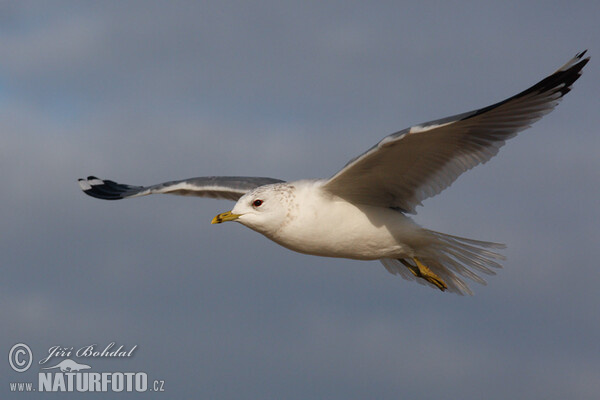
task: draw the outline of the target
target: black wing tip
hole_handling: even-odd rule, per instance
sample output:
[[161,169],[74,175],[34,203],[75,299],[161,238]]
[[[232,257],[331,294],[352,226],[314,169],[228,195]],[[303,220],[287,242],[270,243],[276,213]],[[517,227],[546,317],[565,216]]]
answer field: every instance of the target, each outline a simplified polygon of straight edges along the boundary
[[78,179],[79,186],[85,194],[95,198],[107,200],[119,200],[128,197],[132,194],[131,192],[134,188],[129,185],[120,184],[113,181],[100,179],[94,176],[89,176],[85,179]]
[[587,53],[589,51],[586,49],[576,55],[575,58],[577,60],[576,65],[580,65],[582,66],[578,69],[580,70],[590,61],[591,57],[588,55],[587,57],[583,58]]
[[587,53],[587,49],[576,54],[574,58],[569,61],[555,72],[522,93],[520,95],[528,94],[532,92],[539,92],[537,93],[549,92],[560,93],[560,97],[562,97],[571,91],[573,83],[578,80],[582,73],[582,70],[590,60],[590,57],[583,58]]
[[537,89],[540,92],[556,90],[556,92],[561,92],[561,97],[567,94],[571,89],[574,82],[577,81],[582,74],[582,70],[590,60],[590,57],[583,58],[587,51],[587,49],[576,54],[574,58],[554,73],[534,86],[538,86]]
[[[535,93],[539,94],[546,93],[552,94],[561,93],[555,100],[559,100],[571,91],[573,83],[579,79],[582,74],[582,70],[589,61],[591,57],[582,58],[587,52],[587,49],[576,54],[574,58],[570,60],[556,71],[529,88],[505,100],[487,107],[466,114],[461,120],[466,120],[477,116],[516,99]],[[445,122],[446,118],[438,121],[432,121],[435,123]],[[448,119],[454,118],[450,116]]]

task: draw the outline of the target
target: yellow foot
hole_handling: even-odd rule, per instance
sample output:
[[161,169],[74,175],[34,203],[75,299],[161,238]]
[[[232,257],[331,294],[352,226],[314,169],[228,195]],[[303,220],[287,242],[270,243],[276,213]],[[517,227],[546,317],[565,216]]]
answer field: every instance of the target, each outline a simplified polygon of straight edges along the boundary
[[445,291],[448,287],[446,283],[426,266],[420,262],[417,258],[412,257],[416,264],[416,267],[403,260],[400,261],[417,277],[424,279],[437,287],[442,291]]

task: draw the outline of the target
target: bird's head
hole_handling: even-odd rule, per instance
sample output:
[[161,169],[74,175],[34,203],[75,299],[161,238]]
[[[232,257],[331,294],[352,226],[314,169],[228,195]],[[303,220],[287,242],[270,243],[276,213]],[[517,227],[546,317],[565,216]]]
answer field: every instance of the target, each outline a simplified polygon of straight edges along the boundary
[[235,221],[263,234],[268,235],[275,233],[285,222],[289,212],[289,207],[293,194],[293,186],[285,184],[274,184],[262,186],[251,191],[241,197],[231,211],[219,214],[213,218],[212,224],[222,223],[228,221]]

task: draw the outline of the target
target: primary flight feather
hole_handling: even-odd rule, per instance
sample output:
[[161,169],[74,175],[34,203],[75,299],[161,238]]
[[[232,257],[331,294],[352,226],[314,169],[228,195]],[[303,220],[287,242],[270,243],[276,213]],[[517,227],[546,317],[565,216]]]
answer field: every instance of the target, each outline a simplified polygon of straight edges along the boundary
[[503,257],[494,250],[505,247],[500,244],[457,237],[421,228],[409,217],[424,200],[439,193],[450,185],[465,171],[492,158],[505,142],[552,110],[580,76],[582,69],[588,62],[583,51],[549,76],[523,92],[493,105],[473,111],[417,125],[387,136],[369,150],[352,160],[331,178],[288,182],[271,178],[245,177],[203,177],[168,182],[146,187],[126,185],[93,177],[78,180],[80,187],[88,195],[102,199],[113,200],[162,193],[238,200],[232,211],[217,215],[211,223],[236,221],[262,234],[281,245],[295,251],[307,254],[365,260],[380,260],[389,272],[423,284],[460,294],[472,292],[462,277],[482,284],[486,283],[478,274],[493,274]]

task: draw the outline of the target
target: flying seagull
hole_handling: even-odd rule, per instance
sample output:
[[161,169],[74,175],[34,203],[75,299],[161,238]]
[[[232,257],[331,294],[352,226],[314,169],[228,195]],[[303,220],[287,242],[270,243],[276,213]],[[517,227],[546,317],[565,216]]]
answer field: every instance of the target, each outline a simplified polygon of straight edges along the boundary
[[93,177],[78,180],[80,187],[87,195],[101,199],[114,200],[162,193],[237,200],[233,210],[216,215],[211,223],[236,221],[289,249],[306,254],[364,260],[379,260],[390,273],[442,290],[462,294],[473,294],[463,278],[482,284],[486,283],[478,274],[494,275],[504,257],[494,250],[505,248],[502,244],[475,240],[444,234],[420,227],[406,214],[414,214],[422,201],[439,193],[450,185],[464,172],[491,159],[508,140],[554,109],[564,95],[568,93],[589,60],[584,50],[552,74],[523,92],[488,107],[417,125],[389,135],[364,153],[348,162],[341,170],[328,179],[304,180],[288,182],[266,177],[200,177],[163,183],[151,186],[133,186]]

